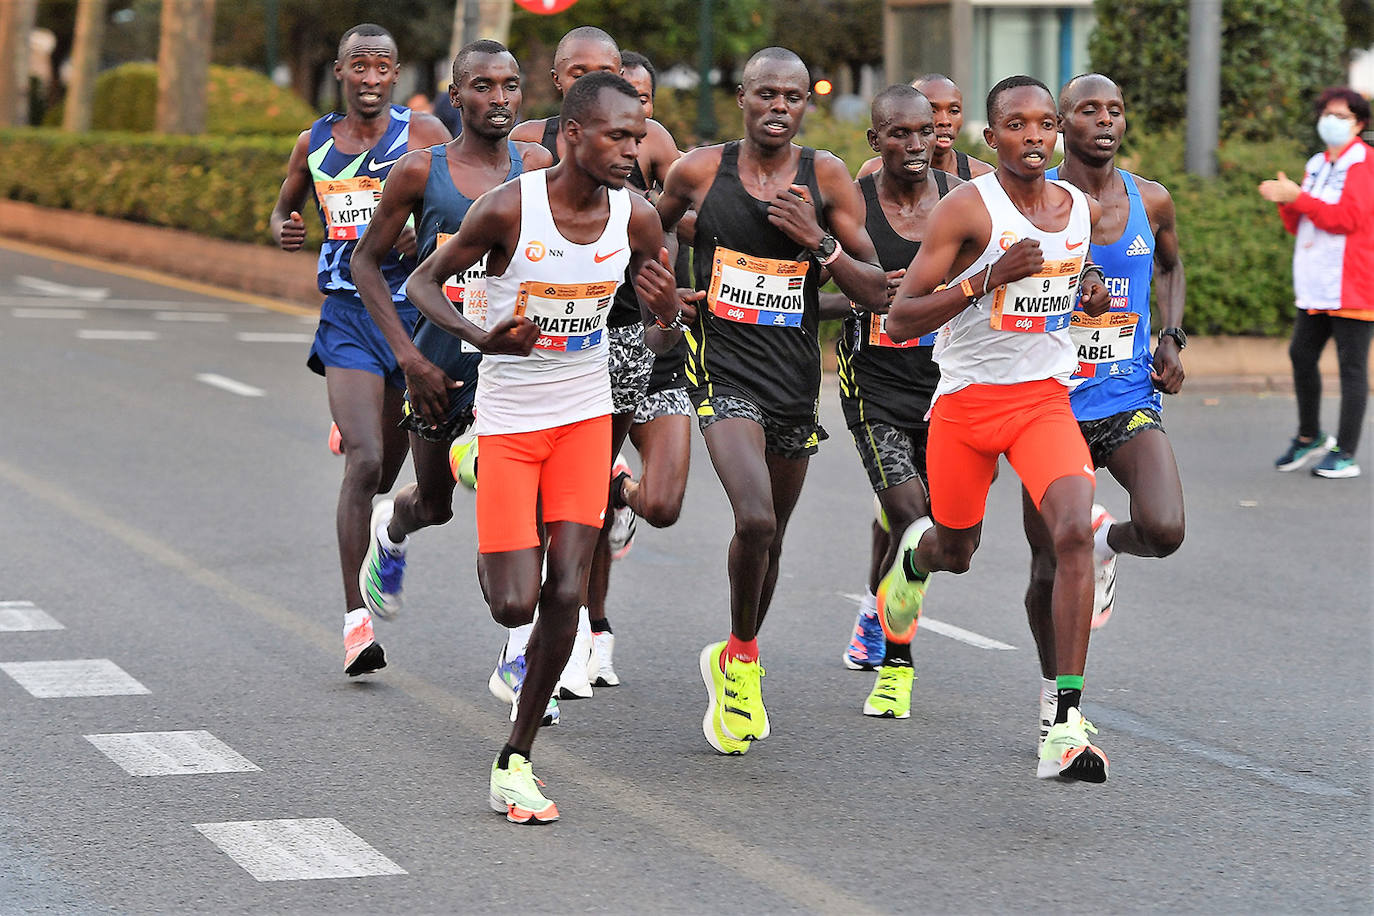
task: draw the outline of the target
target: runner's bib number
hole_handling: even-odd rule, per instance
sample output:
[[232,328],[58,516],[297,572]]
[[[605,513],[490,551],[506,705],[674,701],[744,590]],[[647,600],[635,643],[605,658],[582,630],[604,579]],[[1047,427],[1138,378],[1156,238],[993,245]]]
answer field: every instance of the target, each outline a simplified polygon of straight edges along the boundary
[[1081,311],[1075,311],[1072,315],[1070,334],[1077,355],[1078,367],[1073,376],[1077,378],[1092,378],[1124,374],[1129,368],[1133,358],[1135,334],[1140,315],[1132,311],[1108,312],[1094,319]]
[[771,259],[747,255],[717,245],[715,252],[707,300],[713,315],[737,323],[781,327],[798,327],[802,326],[805,309],[804,285],[809,262]]
[[[865,345],[880,347],[902,349],[934,345],[937,333],[933,331],[925,335],[899,343],[891,339],[886,330],[887,315],[871,313],[868,314],[868,334]],[[851,302],[851,307],[858,311],[858,307]]]
[[[444,281],[443,290],[446,296],[464,316],[468,320],[480,328],[486,329],[487,303],[486,264],[487,255],[483,255],[481,259],[465,271],[462,276],[452,275]],[[437,236],[436,249],[452,238],[454,234],[439,232]],[[480,352],[479,348],[463,340],[461,351],[472,353]]]
[[534,345],[535,349],[565,352],[582,351],[598,346],[603,337],[605,323],[618,283],[614,281],[580,284],[552,284],[526,280],[520,287],[514,313],[517,317],[528,317],[540,328],[541,334]]
[[320,180],[315,182],[315,192],[325,215],[327,235],[330,240],[356,240],[362,235],[382,194],[382,183],[380,179],[368,177]]
[[990,318],[990,326],[996,330],[1036,333],[1057,331],[1069,326],[1078,295],[1078,282],[1084,259],[1080,257],[1061,260],[1045,261],[1041,271],[1034,275],[1002,286],[995,291]]

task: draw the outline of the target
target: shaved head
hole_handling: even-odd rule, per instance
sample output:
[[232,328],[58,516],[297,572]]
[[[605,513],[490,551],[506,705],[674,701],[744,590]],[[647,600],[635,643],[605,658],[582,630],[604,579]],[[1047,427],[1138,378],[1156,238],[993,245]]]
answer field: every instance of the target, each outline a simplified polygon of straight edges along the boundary
[[615,50],[616,55],[620,53],[618,44],[610,34],[599,28],[592,26],[580,26],[571,30],[563,36],[556,48],[554,57],[556,63],[568,57],[569,47],[573,44],[583,42],[601,44]]
[[871,109],[872,123],[875,130],[881,129],[882,125],[893,118],[895,113],[915,104],[928,110],[931,104],[920,91],[907,84],[898,84],[887,87],[874,98]]
[[752,55],[744,67],[742,78],[742,84],[746,85],[756,78],[760,71],[770,66],[779,65],[786,67],[793,66],[800,69],[804,72],[808,88],[810,84],[809,69],[796,53],[788,49],[780,47],[769,47],[761,50]]
[[1073,110],[1079,98],[1086,92],[1106,90],[1110,95],[1121,98],[1120,89],[1114,81],[1100,73],[1086,73],[1071,78],[1063,87],[1060,94],[1058,111],[1061,116]]

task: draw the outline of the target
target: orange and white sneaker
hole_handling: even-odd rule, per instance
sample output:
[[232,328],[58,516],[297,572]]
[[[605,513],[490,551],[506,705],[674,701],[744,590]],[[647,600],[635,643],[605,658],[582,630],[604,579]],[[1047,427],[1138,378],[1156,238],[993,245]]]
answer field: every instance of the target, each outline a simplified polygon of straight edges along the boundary
[[383,646],[376,641],[370,614],[366,608],[359,608],[346,613],[344,626],[345,672],[348,676],[353,677],[373,672],[387,666]]
[[550,823],[559,819],[559,813],[555,804],[544,796],[541,790],[544,784],[533,773],[530,761],[520,754],[511,754],[506,768],[499,767],[499,758],[493,762],[490,780],[489,805],[495,811],[505,814],[508,821],[521,824],[533,824]]
[[1052,726],[1046,735],[1037,769],[1037,778],[1057,778],[1103,784],[1108,778],[1108,757],[1088,739],[1088,732],[1096,733],[1097,729],[1083,717],[1078,709],[1070,707],[1066,721]]
[[343,445],[341,432],[337,424],[332,422],[328,439],[329,448],[332,453],[336,455],[343,455]]

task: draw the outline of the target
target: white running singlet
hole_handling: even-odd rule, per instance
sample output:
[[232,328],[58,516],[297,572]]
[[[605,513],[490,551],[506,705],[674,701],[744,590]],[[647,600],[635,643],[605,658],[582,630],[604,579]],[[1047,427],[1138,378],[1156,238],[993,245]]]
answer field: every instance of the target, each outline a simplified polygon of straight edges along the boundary
[[1067,190],[1073,201],[1066,227],[1058,231],[1039,230],[1013,204],[992,172],[973,179],[991,219],[992,229],[987,247],[970,266],[947,284],[954,288],[967,278],[977,286],[981,273],[1019,239],[1038,239],[1045,266],[1034,276],[995,288],[950,320],[939,332],[932,352],[942,374],[935,397],[960,390],[971,384],[1011,384],[1053,378],[1068,386],[1078,363],[1069,332],[1070,317],[1079,294],[1078,279],[1089,252],[1091,220],[1088,202],[1082,191],[1064,181],[1046,181]]
[[610,205],[606,228],[594,243],[582,245],[565,240],[557,228],[549,207],[545,169],[520,175],[521,223],[518,244],[502,276],[487,276],[487,328],[495,327],[518,313],[532,319],[542,331],[530,356],[487,354],[481,362],[476,399],[476,434],[483,435],[527,432],[561,426],[612,413],[605,322],[616,290],[626,273],[630,259],[628,226],[631,209],[630,191],[607,189]]

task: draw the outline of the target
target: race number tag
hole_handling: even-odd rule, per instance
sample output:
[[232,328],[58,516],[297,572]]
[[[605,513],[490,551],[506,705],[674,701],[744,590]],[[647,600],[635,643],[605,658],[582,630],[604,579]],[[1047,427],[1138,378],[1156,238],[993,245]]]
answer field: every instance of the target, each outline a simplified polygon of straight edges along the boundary
[[315,182],[315,191],[325,216],[327,235],[329,240],[357,240],[363,233],[383,192],[381,179],[370,177],[353,178],[320,180]]
[[[444,281],[443,290],[446,296],[464,316],[468,320],[479,327],[485,329],[487,311],[486,254],[481,259],[465,271],[462,276],[452,275]],[[437,236],[436,249],[452,238],[454,234],[439,232]],[[462,351],[472,353],[480,352],[479,348],[468,342],[462,341]]]
[[[868,323],[869,331],[866,342],[868,346],[903,349],[925,346],[932,346],[935,341],[937,332],[933,331],[925,335],[899,343],[892,340],[888,334],[886,328],[887,315],[869,312],[868,317]],[[851,308],[859,309],[851,302]]]
[[1108,312],[1094,319],[1080,310],[1072,314],[1070,333],[1078,359],[1078,368],[1074,374],[1075,378],[1091,378],[1122,374],[1129,366],[1133,355],[1135,334],[1140,315],[1132,311]]
[[716,246],[707,300],[712,313],[724,319],[740,323],[778,327],[798,327],[802,325],[805,307],[804,288],[809,262],[770,259],[752,256]]
[[580,284],[552,284],[533,281],[527,281],[521,284],[515,307],[515,315],[529,318],[540,328],[541,334],[534,345],[535,349],[565,352],[581,351],[597,346],[603,338],[605,321],[617,287],[617,281]]
[[1078,282],[1084,259],[1080,257],[1061,260],[1045,261],[1041,271],[1034,275],[999,287],[995,292],[990,318],[990,326],[996,330],[1037,333],[1057,331],[1069,326],[1078,295]]

